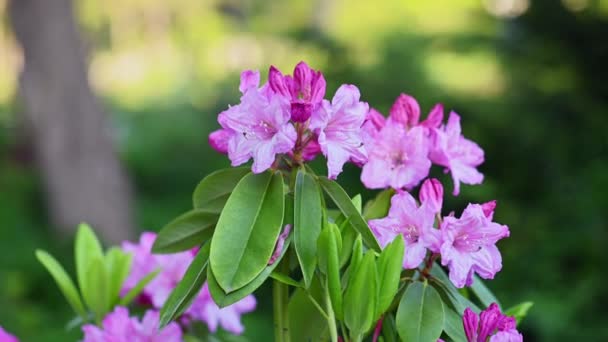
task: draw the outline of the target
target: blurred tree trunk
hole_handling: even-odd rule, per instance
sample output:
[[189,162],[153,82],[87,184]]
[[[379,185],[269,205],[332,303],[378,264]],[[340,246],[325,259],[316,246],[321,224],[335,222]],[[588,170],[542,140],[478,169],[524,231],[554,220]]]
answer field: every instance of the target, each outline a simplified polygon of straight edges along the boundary
[[44,182],[51,219],[64,235],[72,233],[79,222],[87,221],[107,240],[114,242],[130,237],[132,232],[131,191],[129,183],[113,148],[104,111],[91,91],[88,80],[84,46],[77,29],[71,0],[9,0],[9,13],[14,33],[23,50],[24,68],[20,76],[20,95],[22,102],[26,129],[33,139],[37,160]]

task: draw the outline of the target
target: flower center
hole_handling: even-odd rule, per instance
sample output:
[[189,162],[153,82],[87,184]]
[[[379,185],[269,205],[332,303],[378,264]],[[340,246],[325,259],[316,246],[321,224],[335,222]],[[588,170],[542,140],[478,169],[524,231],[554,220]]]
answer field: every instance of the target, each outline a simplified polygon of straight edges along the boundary
[[484,233],[478,236],[472,236],[466,232],[462,234],[458,235],[454,241],[454,247],[460,250],[468,252],[476,252],[480,250],[483,246],[487,244],[486,234]]

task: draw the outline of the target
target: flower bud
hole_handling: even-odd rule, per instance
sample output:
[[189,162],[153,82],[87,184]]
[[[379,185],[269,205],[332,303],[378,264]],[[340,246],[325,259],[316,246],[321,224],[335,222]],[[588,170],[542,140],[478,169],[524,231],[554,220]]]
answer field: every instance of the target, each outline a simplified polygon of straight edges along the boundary
[[432,210],[436,213],[440,213],[441,212],[443,197],[443,188],[441,183],[436,178],[432,178],[424,181],[422,185],[419,193],[419,197],[421,204],[426,204]]
[[496,207],[496,200],[494,200],[481,204],[482,210],[484,214],[488,219],[492,220],[494,211]]
[[412,127],[417,125],[419,121],[420,115],[420,108],[418,103],[412,96],[401,93],[391,108],[389,113],[391,119],[402,124],[406,127]]
[[228,150],[228,141],[231,135],[231,132],[225,129],[220,129],[213,132],[209,135],[208,141],[212,148],[219,152],[223,154],[227,154]]

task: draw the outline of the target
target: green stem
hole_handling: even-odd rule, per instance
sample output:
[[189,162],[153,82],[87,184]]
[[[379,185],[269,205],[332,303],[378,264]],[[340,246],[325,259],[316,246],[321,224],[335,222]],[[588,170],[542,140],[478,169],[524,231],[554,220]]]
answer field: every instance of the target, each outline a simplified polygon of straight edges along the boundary
[[[273,304],[275,342],[290,342],[289,327],[289,320],[287,308],[289,296],[288,290],[288,286],[274,279],[273,284]],[[285,256],[278,268],[283,272],[288,273],[289,265],[287,256]]]
[[329,295],[329,291],[327,285],[325,288],[325,298],[327,309],[327,320],[329,328],[331,340],[333,342],[337,342],[338,340],[338,336],[335,316],[332,305],[330,296]]

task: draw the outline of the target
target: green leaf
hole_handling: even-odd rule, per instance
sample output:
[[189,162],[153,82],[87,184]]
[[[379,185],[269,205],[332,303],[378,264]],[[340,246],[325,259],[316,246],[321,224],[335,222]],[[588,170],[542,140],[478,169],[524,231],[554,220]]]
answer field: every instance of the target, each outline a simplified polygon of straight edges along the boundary
[[396,192],[392,189],[387,189],[382,191],[373,199],[367,202],[363,210],[363,215],[366,220],[368,220],[386,217],[388,213],[390,206],[392,197]]
[[199,250],[196,256],[186,271],[182,279],[176,286],[168,297],[160,311],[159,328],[166,326],[170,322],[180,316],[189,306],[200,290],[203,286],[207,275],[206,269],[209,261],[209,242]]
[[89,284],[86,283],[88,276],[88,268],[92,260],[96,258],[103,258],[103,251],[100,243],[95,234],[88,224],[84,223],[80,223],[75,240],[75,256],[76,270],[79,287],[83,295],[85,302],[87,302],[87,293],[85,293],[84,288],[90,288]]
[[366,245],[377,252],[382,251],[372,232],[366,222],[342,187],[335,182],[325,177],[319,177],[318,179],[323,189],[341,211],[346,219],[348,219],[353,227],[362,237]]
[[100,257],[95,257],[90,262],[86,274],[85,285],[81,290],[86,303],[94,314],[98,323],[101,321],[110,308],[111,304],[109,296],[109,284],[107,272],[104,260]]
[[340,258],[340,267],[344,266],[348,261],[350,257],[353,250],[353,245],[356,238],[359,234],[352,228],[348,221],[344,221],[344,223],[339,226],[341,231],[341,235],[343,244],[343,248],[341,249]]
[[474,279],[473,284],[469,287],[475,295],[485,307],[489,307],[492,303],[496,303],[501,309],[501,306],[498,300],[490,290],[486,286],[480,278],[476,275],[474,275]]
[[384,337],[385,341],[388,342],[398,342],[397,330],[395,321],[394,317],[392,313],[389,313],[384,316],[382,324],[382,337]]
[[359,213],[360,215],[362,212],[362,198],[360,194],[358,194],[353,197],[352,197],[351,201]]
[[348,282],[344,297],[344,322],[354,336],[359,336],[369,330],[374,322],[375,315],[376,299],[375,295],[378,281],[375,261],[375,257],[373,251],[368,251],[352,273]]
[[87,314],[77,289],[72,280],[55,258],[43,250],[36,250],[35,254],[40,263],[44,266],[54,279],[59,288],[68,302],[72,307],[76,313],[86,320]]
[[468,342],[464,331],[462,318],[460,315],[450,308],[445,308],[445,315],[444,330],[447,335],[455,342]]
[[403,237],[399,233],[391,243],[386,246],[380,255],[377,261],[377,266],[379,283],[376,316],[377,320],[390,306],[398,290],[404,255],[404,249],[405,249]]
[[206,242],[212,237],[214,228],[218,220],[219,215],[215,213],[211,213],[203,209],[194,209],[183,214],[172,221],[163,227],[155,240],[152,250],[155,253],[174,253],[188,250],[201,245]]
[[132,260],[132,255],[124,252],[120,248],[112,247],[107,252],[105,258],[105,263],[108,273],[108,294],[110,303],[110,307],[116,306],[120,298],[120,291],[124,282],[128,276],[131,268]]
[[156,276],[160,273],[161,269],[158,269],[152,272],[151,272],[142,278],[132,289],[128,291],[126,295],[121,298],[118,305],[122,306],[126,306],[130,304],[144,289]]
[[340,273],[339,256],[341,247],[341,236],[338,227],[334,224],[329,223],[321,234],[327,237],[321,240],[320,238],[319,252],[323,251],[326,255],[327,283],[327,287],[333,310],[337,319],[340,321],[343,319],[343,306],[342,289],[340,281]]
[[480,308],[468,299],[463,296],[456,287],[452,284],[447,275],[439,265],[435,263],[431,271],[432,278],[430,279],[430,283],[439,291],[440,295],[444,298],[444,302],[450,305],[458,314],[462,315],[464,311],[467,307],[471,308],[474,312],[478,313],[480,312]]
[[399,336],[405,341],[417,341],[421,342],[436,341],[440,336],[444,326],[445,317],[443,303],[437,291],[426,283],[419,282],[415,282],[408,286],[399,304],[396,316],[396,324]]
[[246,167],[242,167],[240,168],[231,168],[219,170],[212,173],[205,177],[197,186],[193,194],[193,207],[196,209],[204,209],[209,212],[219,214],[222,210],[225,204],[236,185],[244,176],[250,172],[250,168]]
[[213,238],[211,242],[210,265],[216,280],[222,289],[228,293],[238,289],[250,283],[266,266],[274,250],[276,242],[281,231],[284,211],[284,193],[282,175],[278,173],[265,172],[261,174],[250,174],[244,177],[237,185],[227,202],[219,218]]
[[316,264],[317,246],[317,240],[321,231],[322,217],[321,195],[318,186],[313,177],[305,173],[301,168],[297,173],[295,185],[294,212],[294,244],[306,288],[309,287],[313,276]]
[[534,304],[533,302],[523,302],[512,307],[506,310],[504,313],[507,316],[514,316],[518,324],[525,318],[527,314],[530,309]]
[[276,280],[284,284],[292,286],[299,288],[304,288],[303,284],[302,284],[289,276],[284,274],[277,271],[273,271],[270,275],[271,278]]
[[211,268],[208,269],[207,280],[210,293],[215,303],[221,308],[228,306],[242,299],[253,292],[261,286],[279,264],[287,251],[292,239],[293,234],[290,234],[284,243],[283,249],[279,257],[272,265],[267,265],[261,273],[249,283],[241,288],[227,294],[218,284]]
[[290,299],[288,304],[289,326],[289,331],[292,342],[328,341],[329,339],[324,337],[328,334],[329,329],[326,320],[312,301],[311,297],[319,304],[323,302],[322,289],[317,277],[314,277],[310,289],[296,289]]

